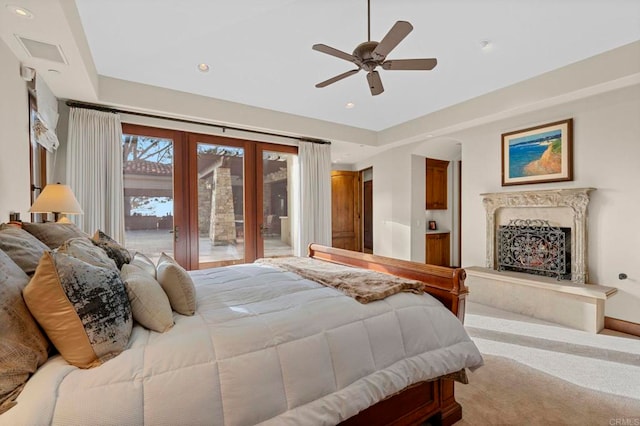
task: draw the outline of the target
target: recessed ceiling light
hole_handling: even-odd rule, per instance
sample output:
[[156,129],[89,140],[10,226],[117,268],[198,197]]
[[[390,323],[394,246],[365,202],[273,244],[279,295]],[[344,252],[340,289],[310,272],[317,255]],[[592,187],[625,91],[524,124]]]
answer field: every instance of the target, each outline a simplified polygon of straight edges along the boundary
[[347,109],[351,109],[355,107],[355,104],[352,102],[348,102],[347,104],[346,102],[345,108]]
[[492,48],[492,44],[490,40],[488,40],[484,39],[486,40],[481,40],[479,44],[480,44],[481,49],[487,51],[491,49]]
[[25,18],[31,19],[34,17],[33,13],[26,9],[22,7],[14,5],[7,5],[6,7],[13,13],[18,16]]
[[56,69],[48,69],[48,72],[52,74],[60,74],[60,71]]
[[198,65],[198,69],[202,72],[208,72],[210,69],[209,65],[205,63],[201,63]]

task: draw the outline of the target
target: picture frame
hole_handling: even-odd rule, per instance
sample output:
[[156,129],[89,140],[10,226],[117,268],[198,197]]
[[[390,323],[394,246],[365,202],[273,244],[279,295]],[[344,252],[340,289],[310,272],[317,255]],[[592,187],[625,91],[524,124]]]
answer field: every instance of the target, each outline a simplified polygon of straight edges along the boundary
[[506,133],[501,135],[502,170],[502,186],[555,182],[568,181],[573,180],[573,120],[572,118]]
[[437,230],[436,220],[429,220],[428,223],[428,229],[431,230]]

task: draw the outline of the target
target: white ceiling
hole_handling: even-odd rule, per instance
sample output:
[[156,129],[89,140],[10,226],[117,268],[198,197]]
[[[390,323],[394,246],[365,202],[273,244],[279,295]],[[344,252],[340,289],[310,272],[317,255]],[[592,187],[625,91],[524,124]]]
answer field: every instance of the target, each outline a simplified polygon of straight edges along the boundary
[[[274,110],[378,131],[640,39],[640,0],[371,0],[371,37],[379,41],[397,20],[408,20],[415,29],[387,58],[437,57],[439,65],[432,71],[380,71],[386,92],[376,97],[371,96],[363,72],[322,89],[314,88],[316,83],[353,68],[351,63],[311,50],[313,43],[323,43],[349,53],[367,37],[367,4],[365,0],[242,0],[154,0],[75,0],[97,71],[102,75],[174,89]],[[492,49],[484,52],[480,47],[481,40],[492,40]],[[201,62],[209,64],[212,70],[205,74],[196,69]],[[351,110],[344,107],[347,101],[356,104]]]
[[[324,122],[333,122],[331,141],[333,161],[352,163],[390,146],[388,139],[404,126],[398,125],[624,45],[640,40],[640,0],[371,0],[371,39],[380,40],[397,20],[409,20],[415,29],[389,54],[388,59],[436,57],[439,65],[432,71],[379,71],[386,91],[377,97],[370,96],[364,71],[320,90],[314,84],[355,67],[350,63],[310,49],[314,43],[323,43],[349,53],[367,37],[366,0],[102,0],[4,0],[0,9],[0,36],[22,63],[35,68],[59,98],[109,104],[100,93],[108,77],[162,87],[319,120],[316,130]],[[68,62],[63,66],[29,56],[17,41],[16,34],[60,46]],[[35,14],[30,20],[15,16],[6,5],[20,5]],[[198,72],[197,65],[204,62],[211,66],[209,73]],[[491,40],[492,49],[481,50],[480,41]],[[305,134],[304,124],[289,132]],[[355,108],[345,109],[346,102],[354,102]],[[368,129],[357,133],[354,128]],[[269,125],[258,125],[268,131]]]

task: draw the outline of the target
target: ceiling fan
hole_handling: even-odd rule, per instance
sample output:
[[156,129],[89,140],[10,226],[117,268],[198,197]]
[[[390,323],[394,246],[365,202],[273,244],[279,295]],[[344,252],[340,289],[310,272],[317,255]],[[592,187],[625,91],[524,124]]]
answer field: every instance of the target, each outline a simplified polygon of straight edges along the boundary
[[378,95],[384,91],[380,75],[375,69],[379,66],[386,70],[432,70],[437,64],[436,58],[385,60],[388,54],[413,30],[413,26],[407,21],[397,21],[380,42],[371,41],[370,30],[370,0],[368,0],[368,41],[359,44],[351,54],[342,51],[323,44],[315,44],[312,48],[317,51],[331,55],[354,63],[358,68],[346,72],[314,85],[318,88],[322,88],[355,74],[362,70],[367,71],[367,79],[372,96]]

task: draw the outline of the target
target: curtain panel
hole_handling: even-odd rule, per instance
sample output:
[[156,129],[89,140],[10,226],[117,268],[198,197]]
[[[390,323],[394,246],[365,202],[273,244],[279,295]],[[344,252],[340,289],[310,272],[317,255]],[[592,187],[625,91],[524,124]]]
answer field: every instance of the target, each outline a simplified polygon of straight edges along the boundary
[[295,251],[297,256],[306,256],[308,246],[311,242],[331,246],[331,170],[330,145],[305,142],[300,142],[298,154],[300,167],[299,208],[299,229]]
[[122,157],[122,135],[120,115],[112,113],[80,108],[70,108],[67,154],[67,180],[84,211],[84,215],[80,215],[70,218],[84,231],[91,234],[100,229],[124,245],[124,219]]

